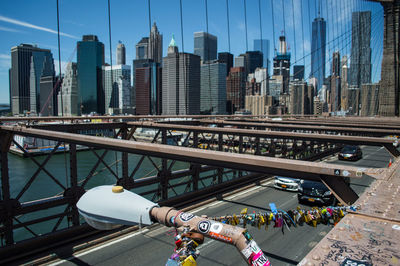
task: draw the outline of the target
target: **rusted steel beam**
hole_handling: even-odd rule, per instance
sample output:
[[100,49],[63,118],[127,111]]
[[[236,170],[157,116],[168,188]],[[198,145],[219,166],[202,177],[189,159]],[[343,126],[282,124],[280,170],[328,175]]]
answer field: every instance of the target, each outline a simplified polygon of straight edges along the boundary
[[[241,122],[248,123],[262,123],[281,124],[302,125],[335,126],[355,128],[368,128],[383,129],[396,130],[400,130],[400,124],[399,126],[400,121],[397,121],[395,124],[389,125],[386,123],[382,123],[379,121],[374,120],[367,122],[368,121],[362,122],[357,122],[349,120],[340,121],[340,120],[300,120],[283,120],[261,119],[243,119],[239,121]],[[226,120],[229,121],[233,121],[238,122],[238,120]]]
[[335,196],[342,204],[346,205],[350,205],[352,204],[358,199],[358,195],[346,184],[343,178],[337,178],[333,179],[328,177],[322,176],[321,177],[321,181],[332,191]]
[[377,136],[396,135],[400,135],[400,130],[373,129],[359,128],[354,128],[352,129],[344,127],[323,126],[299,125],[278,125],[271,123],[246,123],[230,121],[214,120],[201,120],[201,124],[213,124],[227,126],[235,126],[239,127],[243,126],[255,128],[279,130],[295,130],[316,131],[344,133],[357,134]]
[[0,131],[9,132],[20,135],[37,137],[73,143],[97,148],[114,150],[123,152],[127,152],[169,159],[209,165],[221,167],[270,174],[289,176],[312,180],[320,180],[320,175],[324,175],[336,178],[335,169],[341,169],[339,176],[357,178],[366,170],[353,167],[333,164],[299,161],[277,158],[264,157],[252,155],[228,153],[223,152],[197,149],[167,145],[137,142],[75,134],[34,129],[15,126],[0,126]]
[[396,157],[400,155],[399,151],[393,146],[395,141],[391,139],[372,137],[346,136],[323,134],[308,133],[286,132],[275,131],[255,130],[231,128],[208,127],[200,126],[186,126],[180,125],[149,122],[128,122],[127,126],[138,127],[151,128],[184,131],[194,131],[202,133],[225,134],[232,134],[240,136],[263,138],[272,138],[285,139],[304,140],[337,143],[355,145],[385,146],[392,155]]

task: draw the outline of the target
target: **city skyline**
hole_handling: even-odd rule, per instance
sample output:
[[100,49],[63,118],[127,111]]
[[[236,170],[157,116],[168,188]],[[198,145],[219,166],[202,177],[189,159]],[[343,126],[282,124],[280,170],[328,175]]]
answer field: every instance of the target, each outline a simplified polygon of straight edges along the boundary
[[[10,55],[11,47],[24,43],[32,43],[46,49],[52,49],[56,69],[58,73],[58,63],[56,11],[55,2],[49,1],[40,8],[31,3],[24,3],[24,9],[14,9],[15,2],[3,1],[0,5],[0,31],[3,41],[0,45],[0,103],[7,103],[9,99],[9,88],[8,71],[11,62]],[[99,5],[83,2],[79,2],[80,9],[76,9],[77,1],[60,2],[61,59],[63,73],[68,62],[76,62],[76,42],[81,39],[83,35],[90,34],[98,35],[99,40],[105,44],[105,61],[109,63],[108,23],[106,3]],[[122,7],[111,1],[111,15],[113,64],[117,63],[115,52],[119,39],[125,44],[127,53],[127,62],[131,62],[135,57],[135,45],[142,37],[150,35],[149,21],[146,1],[134,4],[128,3]],[[306,68],[309,68],[310,38],[309,26],[312,20],[316,15],[316,0],[310,0],[310,8],[303,4],[304,42],[301,36],[301,30],[297,26],[301,21],[301,16],[295,16],[296,31],[295,35],[299,40],[295,48],[293,41],[293,12],[291,1],[284,0],[285,10],[286,37],[292,52],[292,63],[302,64],[303,46],[305,53]],[[182,44],[180,32],[179,7],[179,2],[167,5],[160,1],[151,1],[151,23],[156,22],[160,32],[164,36],[163,53],[166,54],[169,39],[175,33],[177,44],[182,52]],[[193,33],[206,30],[205,10],[203,3],[183,2],[184,52],[193,53]],[[231,53],[237,56],[246,50],[245,25],[243,9],[243,3],[239,1],[229,1],[230,31],[230,39]],[[228,44],[225,1],[209,3],[208,9],[209,25],[209,32],[218,37],[218,52],[229,52]],[[270,58],[272,58],[278,37],[285,26],[281,14],[282,6],[279,2],[274,3],[275,28],[272,29],[271,18],[271,1],[261,2],[262,16],[262,38],[271,41]],[[258,5],[247,4],[247,39],[250,43],[255,39],[260,39]],[[338,35],[338,29],[332,31],[332,13],[327,19],[328,29],[327,40],[331,40],[334,34]],[[381,7],[377,4],[366,3],[356,7],[362,9],[373,9],[381,13]],[[351,22],[351,15],[338,17],[344,27]],[[380,76],[380,71],[374,71],[377,66],[373,65],[373,82]],[[300,1],[294,1],[294,13],[299,12]],[[330,58],[328,54],[332,52],[328,44],[327,50],[327,65]],[[327,8],[323,7],[321,16],[325,17]],[[373,55],[380,47],[373,47]],[[48,16],[43,16],[43,12],[48,12]],[[307,10],[311,10],[310,17]],[[347,46],[347,55],[349,50]]]

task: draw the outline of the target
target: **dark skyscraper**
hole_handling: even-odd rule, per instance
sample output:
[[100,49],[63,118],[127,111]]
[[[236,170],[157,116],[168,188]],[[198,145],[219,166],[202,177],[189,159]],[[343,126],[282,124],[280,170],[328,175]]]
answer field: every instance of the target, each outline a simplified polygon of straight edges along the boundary
[[227,111],[231,113],[235,113],[234,112],[244,108],[245,106],[246,81],[245,71],[244,67],[233,67],[230,72],[226,79],[227,101]]
[[226,74],[228,77],[231,68],[233,67],[233,54],[226,52],[221,52],[223,53],[218,53],[218,60],[221,64],[222,63],[226,64],[226,70],[227,68]]
[[362,84],[371,83],[371,50],[370,46],[371,36],[371,14],[370,10],[365,12],[352,12],[352,44],[351,53],[350,68],[348,80],[350,85],[356,86],[360,89]]
[[315,18],[312,24],[312,34],[311,57],[311,70],[310,77],[315,77],[317,80],[317,92],[322,87],[325,76],[325,65],[326,43],[326,23],[324,19],[320,17]]
[[296,80],[303,80],[304,78],[304,73],[305,69],[304,65],[294,65],[293,68],[293,79]]
[[254,41],[254,45],[253,50],[255,51],[259,51],[263,53],[263,66],[264,68],[268,68],[268,72],[270,67],[269,64],[269,56],[270,44],[269,40],[265,39],[255,39]]
[[150,59],[148,59],[147,62],[143,62],[135,68],[135,74],[136,85],[135,89],[136,93],[136,115],[159,115],[162,113],[161,88],[161,69],[159,64],[154,62]]
[[289,91],[290,69],[290,58],[291,54],[286,51],[286,45],[285,36],[280,36],[279,41],[280,39],[279,51],[275,57],[274,58],[273,71],[273,75],[276,76],[282,76],[283,88],[282,94],[283,93],[288,93]]
[[207,61],[217,59],[217,37],[209,33],[203,32],[195,32],[194,35],[194,54],[200,56],[202,61]]
[[54,76],[54,67],[53,58],[50,50],[42,49],[32,45],[26,44],[22,44],[11,48],[11,68],[9,72],[10,74],[10,88],[11,110],[13,115],[22,114],[25,112],[31,111],[38,112],[40,107],[40,80],[43,74],[47,75],[49,72],[43,73],[44,62],[47,61],[48,65],[51,69],[49,74]]
[[104,92],[102,86],[102,65],[104,65],[104,47],[103,43],[99,42],[97,36],[93,35],[84,35],[82,41],[77,42],[77,61],[78,83],[78,102],[80,105],[81,114],[88,114],[92,112],[96,112],[103,115],[105,111],[104,108]]
[[263,54],[259,51],[247,51],[245,54],[245,65],[246,73],[254,73],[255,69],[263,66]]

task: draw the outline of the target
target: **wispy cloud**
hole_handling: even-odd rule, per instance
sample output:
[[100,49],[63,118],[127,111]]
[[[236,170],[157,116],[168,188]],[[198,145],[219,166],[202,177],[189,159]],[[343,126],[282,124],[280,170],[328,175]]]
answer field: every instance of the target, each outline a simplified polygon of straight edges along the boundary
[[0,31],[15,32],[21,33],[23,32],[16,29],[6,27],[0,26]]
[[[57,34],[57,31],[47,28],[39,26],[26,22],[10,18],[3,16],[0,15],[0,21],[2,21],[16,25],[24,27],[31,28],[38,30],[47,32],[55,34]],[[78,39],[78,37],[66,33],[60,32],[60,35],[71,38],[76,39]]]
[[0,59],[8,59],[6,60],[11,59],[11,56],[7,54],[0,54]]

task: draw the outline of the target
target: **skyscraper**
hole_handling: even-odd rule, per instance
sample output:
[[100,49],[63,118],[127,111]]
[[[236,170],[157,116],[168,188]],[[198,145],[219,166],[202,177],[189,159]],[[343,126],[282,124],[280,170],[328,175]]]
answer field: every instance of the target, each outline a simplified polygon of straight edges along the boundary
[[200,96],[200,112],[203,114],[226,114],[226,99],[227,101],[226,92],[226,65],[217,61],[211,62],[209,60],[209,63],[201,65],[201,73]]
[[147,37],[143,37],[136,45],[136,59],[147,59],[149,58],[148,54],[149,50],[149,38]]
[[306,82],[302,81],[296,81],[291,83],[290,84],[290,99],[289,110],[290,114],[302,115],[306,114],[310,114],[310,112],[312,101],[313,95],[309,95],[312,97],[309,97],[308,92],[309,92],[308,87]]
[[40,79],[42,75],[45,57],[47,62],[53,64],[53,72],[54,70],[53,58],[50,50],[38,48],[39,47],[27,44],[23,44],[11,48],[11,68],[9,72],[10,86],[11,111],[13,115],[21,114],[32,110],[36,112],[39,110],[40,106],[38,106],[40,99]]
[[285,36],[280,36],[279,41],[280,41],[279,50],[279,51],[274,58],[273,73],[274,76],[282,76],[283,89],[282,93],[289,93],[290,68],[290,53],[287,52],[287,48],[286,43]]
[[247,74],[252,73],[257,69],[255,68],[261,68],[263,65],[263,54],[259,51],[247,51],[245,54],[245,69]]
[[244,67],[232,67],[230,73],[226,78],[227,100],[227,108],[228,112],[233,113],[244,108],[245,107],[246,81],[246,76]]
[[203,32],[195,32],[194,35],[194,54],[200,56],[202,61],[207,61],[217,59],[217,37],[209,33]]
[[150,59],[148,59],[147,62],[142,62],[142,64],[136,66],[135,70],[136,90],[136,114],[141,115],[158,115],[162,114],[161,75],[161,68],[159,64],[154,62]]
[[269,40],[265,39],[255,39],[254,42],[254,51],[258,51],[262,52],[263,56],[263,67],[268,69],[268,73],[270,68],[269,63],[270,65],[269,56],[270,44]]
[[[114,66],[103,66],[102,69],[103,85],[105,101],[104,109],[106,114],[110,114],[119,113],[121,109],[124,109],[131,104],[131,95],[130,93],[131,89],[130,85],[131,75],[131,67],[128,65],[116,65]],[[125,82],[120,81],[120,79],[129,81]],[[119,86],[120,82],[124,86],[122,87]],[[124,97],[119,97],[124,94]],[[114,110],[119,108],[120,110]]]
[[116,59],[117,65],[125,65],[126,63],[126,50],[124,45],[120,40],[119,42],[116,49]]
[[361,85],[367,83],[371,83],[371,50],[370,46],[371,34],[371,11],[367,11],[363,12],[352,12],[352,38],[351,57],[349,73],[349,77],[348,78],[349,84],[361,88]]
[[58,96],[58,115],[71,116],[76,116],[79,114],[78,101],[77,75],[77,63],[69,62],[66,67],[62,84],[62,96],[60,93]]
[[226,74],[228,77],[231,68],[233,67],[233,54],[226,52],[221,52],[223,53],[218,53],[218,60],[220,63],[224,63],[226,66]]
[[321,17],[316,17],[312,23],[312,34],[311,57],[311,70],[310,77],[317,77],[317,91],[319,91],[323,84],[325,76],[325,65],[326,43],[326,24],[325,20]]
[[163,58],[162,85],[162,113],[168,115],[185,115],[200,114],[200,57],[196,55],[187,53],[180,53],[173,37],[168,48],[168,56]]
[[104,64],[104,44],[99,41],[96,35],[84,35],[82,41],[77,42],[77,60],[78,82],[78,98],[80,114],[88,114],[92,112],[96,112],[100,114],[104,114],[104,92],[102,86],[102,67]]
[[162,60],[162,51],[163,35],[159,33],[158,29],[155,22],[154,23],[151,29],[148,45],[148,50],[149,48],[148,54],[148,58],[153,60],[156,64],[157,63],[161,64]]
[[40,80],[40,92],[39,103],[38,105],[40,109],[39,114],[43,116],[53,116],[58,114],[57,97],[60,87],[62,80],[59,80],[59,76],[56,80],[54,69],[54,65],[53,60],[46,57],[44,61],[43,66],[42,74]]
[[341,82],[340,71],[341,67],[340,53],[338,52],[334,52],[332,57],[331,74],[331,81],[330,83],[331,87],[330,102],[333,113],[334,112],[340,111],[341,105]]
[[293,79],[296,80],[303,80],[304,78],[304,73],[305,69],[304,65],[294,65],[293,68]]

